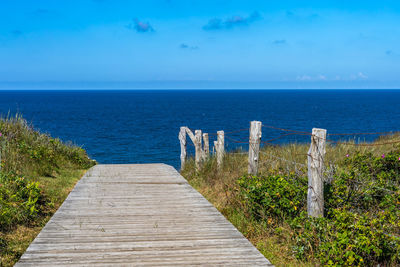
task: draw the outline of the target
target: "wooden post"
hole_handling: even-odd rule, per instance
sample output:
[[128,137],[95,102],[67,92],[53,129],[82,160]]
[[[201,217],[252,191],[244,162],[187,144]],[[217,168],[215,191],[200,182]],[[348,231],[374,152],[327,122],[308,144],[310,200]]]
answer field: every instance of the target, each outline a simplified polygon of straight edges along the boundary
[[217,143],[216,147],[217,165],[218,169],[221,170],[223,165],[224,151],[224,131],[218,131],[217,134]]
[[186,128],[188,127],[180,127],[179,137],[181,150],[180,158],[181,162],[181,170],[183,170],[185,166],[186,156],[186,144],[187,146],[186,137]]
[[248,169],[248,174],[255,175],[257,175],[258,169],[259,156],[259,152],[261,137],[262,133],[261,132],[262,123],[259,121],[251,121],[250,124],[249,148]]
[[308,185],[307,204],[307,208],[308,216],[313,217],[323,217],[324,209],[323,180],[323,176],[324,158],[326,151],[325,149],[326,145],[326,138],[327,130],[323,129],[313,128],[312,130],[311,143],[310,148],[308,152]]
[[193,143],[194,144],[196,143],[194,134],[193,133],[188,127],[185,127],[186,131],[187,134]]
[[204,152],[203,157],[204,157],[203,160],[206,160],[209,156],[209,138],[208,133],[203,133],[203,144],[204,142],[203,147],[204,147],[203,150],[203,154]]
[[199,169],[200,167],[201,162],[203,157],[202,142],[202,131],[200,130],[195,130],[195,144],[194,142],[195,148],[195,161],[196,169]]

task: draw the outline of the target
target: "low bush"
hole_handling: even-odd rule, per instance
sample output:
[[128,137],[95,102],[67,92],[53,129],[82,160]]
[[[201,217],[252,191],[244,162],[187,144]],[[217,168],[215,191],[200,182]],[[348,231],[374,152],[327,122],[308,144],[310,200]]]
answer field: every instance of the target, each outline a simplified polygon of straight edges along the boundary
[[18,233],[18,228],[33,229],[32,232],[39,231],[44,222],[52,215],[65,198],[71,186],[78,180],[83,171],[94,165],[95,161],[91,160],[83,149],[76,146],[65,144],[58,139],[37,131],[20,116],[12,118],[0,118],[0,240],[0,266],[12,266],[21,255],[35,235],[34,232],[28,239]]
[[292,144],[280,146],[264,146],[260,155],[259,176],[247,176],[247,156],[239,153],[226,153],[222,169],[217,169],[214,157],[207,161],[199,171],[195,170],[194,159],[189,160],[181,174],[211,202],[276,266],[400,266],[400,146],[398,146],[399,134],[379,138],[370,146],[356,146],[352,140],[350,144],[327,145],[325,162],[324,207],[324,218],[308,218],[306,203],[308,185],[307,170],[307,158],[308,144]]
[[306,209],[307,177],[301,176],[296,177],[291,175],[244,176],[237,181],[241,203],[250,216],[259,220],[267,220],[271,218],[287,223],[293,230],[293,251],[296,257],[302,260],[312,260],[316,259],[323,265],[353,266],[358,265],[395,265],[400,264],[400,191],[399,181],[400,159],[400,151],[396,150],[377,157],[369,153],[357,153],[341,162],[340,168],[329,183],[325,183],[325,218],[308,218]]
[[279,175],[272,175],[268,176],[242,176],[237,182],[240,188],[241,199],[244,206],[251,215],[252,216],[258,219],[264,219],[274,217],[280,220],[286,220],[298,216],[300,212],[306,204],[305,200],[306,198],[307,180],[302,177],[301,178]]
[[31,182],[24,178],[11,173],[6,173],[0,172],[0,229],[5,230],[9,229],[14,225],[34,219],[38,214],[40,208],[40,204],[43,204],[44,198],[37,182]]

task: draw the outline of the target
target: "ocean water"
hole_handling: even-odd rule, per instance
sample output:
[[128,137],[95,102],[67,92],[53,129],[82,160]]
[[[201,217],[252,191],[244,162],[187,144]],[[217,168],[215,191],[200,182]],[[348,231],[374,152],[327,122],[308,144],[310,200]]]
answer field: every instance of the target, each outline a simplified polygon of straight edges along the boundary
[[[178,137],[179,126],[187,126],[192,129],[200,129],[211,134],[219,130],[227,131],[226,144],[228,151],[240,147],[247,150],[247,145],[234,142],[239,141],[247,142],[249,131],[230,132],[248,128],[250,120],[258,120],[267,125],[300,131],[311,132],[312,127],[325,128],[331,133],[383,132],[400,130],[400,90],[177,90],[136,90],[38,91],[24,90],[26,91],[0,91],[0,115],[20,113],[38,129],[66,141],[70,141],[86,149],[91,157],[101,163],[148,163],[159,162],[166,163],[178,168],[180,149]],[[309,142],[309,137],[300,135],[290,135],[276,140],[271,143],[279,144],[291,142]],[[263,127],[262,139],[267,140],[282,136],[282,131]],[[377,137],[373,135],[357,135],[346,137],[351,138],[371,140]],[[188,146],[189,152],[193,154],[193,146]],[[210,144],[216,137],[210,134]],[[332,139],[343,138],[345,136],[332,136]]]

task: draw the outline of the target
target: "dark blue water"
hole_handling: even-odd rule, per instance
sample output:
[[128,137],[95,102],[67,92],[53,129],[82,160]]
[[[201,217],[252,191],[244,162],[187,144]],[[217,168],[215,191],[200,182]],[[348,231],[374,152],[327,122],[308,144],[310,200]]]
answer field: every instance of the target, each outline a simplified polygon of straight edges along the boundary
[[[259,120],[268,125],[310,132],[313,127],[325,128],[330,133],[355,132],[400,131],[400,91],[392,90],[169,90],[135,91],[0,91],[0,111],[1,115],[20,113],[37,128],[65,141],[69,140],[85,148],[91,157],[102,163],[138,163],[163,162],[178,167],[180,150],[178,136],[179,126],[188,126],[192,129],[201,129],[206,132],[214,133],[218,130],[232,131],[249,127],[250,120]],[[309,137],[301,136],[288,136],[273,143],[308,141]],[[281,131],[263,128],[263,139],[267,140],[279,136]],[[247,141],[248,131],[226,135],[236,140]],[[227,148],[232,149],[239,145],[227,139]],[[361,138],[371,139],[377,136],[361,136]]]

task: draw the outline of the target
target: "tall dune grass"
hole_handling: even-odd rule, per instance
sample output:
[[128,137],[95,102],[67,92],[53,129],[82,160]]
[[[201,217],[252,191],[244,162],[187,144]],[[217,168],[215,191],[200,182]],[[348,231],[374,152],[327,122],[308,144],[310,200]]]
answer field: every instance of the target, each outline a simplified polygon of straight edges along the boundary
[[70,190],[86,169],[94,165],[95,161],[91,160],[83,149],[77,146],[63,143],[62,141],[47,134],[40,133],[24,120],[20,115],[14,117],[0,118],[0,153],[1,157],[0,170],[0,266],[11,266],[17,261],[29,244],[66,197]]

